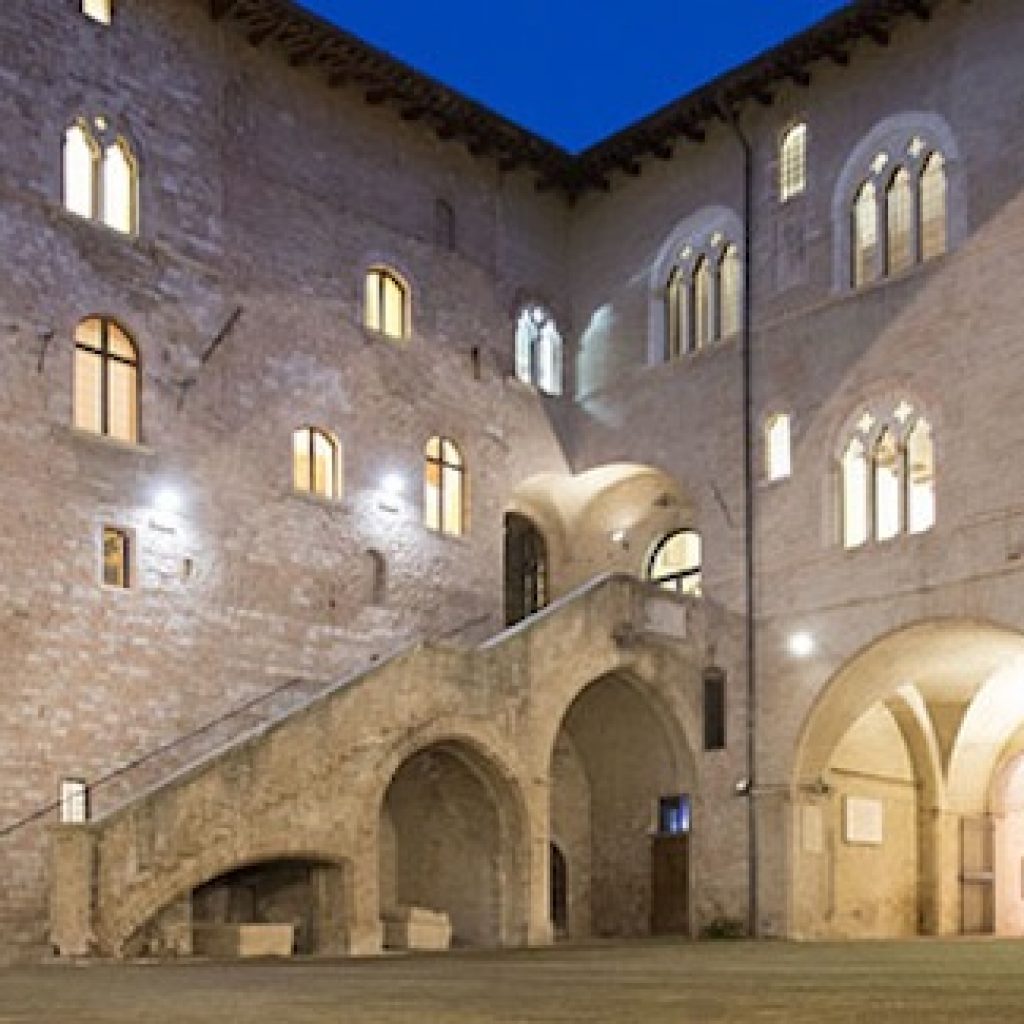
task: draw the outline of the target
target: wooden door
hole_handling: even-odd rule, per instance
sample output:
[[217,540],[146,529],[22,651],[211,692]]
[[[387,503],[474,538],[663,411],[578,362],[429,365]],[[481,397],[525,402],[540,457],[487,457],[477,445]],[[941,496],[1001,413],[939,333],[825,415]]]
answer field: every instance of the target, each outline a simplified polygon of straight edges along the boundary
[[542,608],[548,603],[548,573],[546,544],[542,534],[530,519],[517,513],[507,513],[505,519],[505,621],[507,626],[513,625]]
[[673,835],[658,835],[652,838],[651,861],[651,934],[656,935],[689,934],[689,834]]

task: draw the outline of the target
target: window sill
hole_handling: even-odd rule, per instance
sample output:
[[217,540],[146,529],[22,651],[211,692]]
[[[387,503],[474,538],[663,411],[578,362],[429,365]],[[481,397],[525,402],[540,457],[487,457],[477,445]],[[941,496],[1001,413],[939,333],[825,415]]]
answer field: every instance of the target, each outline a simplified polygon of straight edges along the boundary
[[393,336],[383,331],[372,328],[360,322],[359,327],[363,334],[364,338],[368,344],[377,343],[382,344],[386,344],[393,347],[402,347],[410,345],[414,339],[413,335]]
[[882,540],[870,539],[854,547],[847,547],[840,542],[839,547],[840,552],[846,557],[855,557],[861,554],[872,551],[877,552],[882,551],[887,552],[902,546],[920,544],[934,533],[935,527],[933,526],[927,530],[914,533],[902,532],[893,537]]
[[940,266],[952,255],[951,250],[946,251],[929,259],[914,263],[905,269],[893,274],[882,275],[872,281],[859,285],[847,284],[835,290],[839,297],[855,297],[871,293],[884,288],[889,285],[898,284],[912,279],[929,271],[933,268]]
[[57,220],[72,227],[76,231],[90,236],[115,242],[121,245],[127,245],[134,249],[142,250],[145,245],[137,229],[131,232],[124,232],[112,227],[101,220],[84,217],[69,210],[61,204],[50,203],[51,208]]
[[347,513],[351,510],[349,504],[343,496],[337,497],[326,497],[308,492],[291,489],[288,493],[288,497],[309,505],[329,510],[336,510],[340,513]]
[[61,428],[76,443],[81,443],[93,445],[100,449],[106,449],[110,451],[119,451],[146,456],[155,455],[155,449],[138,441],[126,441],[104,434],[94,432],[73,426]]

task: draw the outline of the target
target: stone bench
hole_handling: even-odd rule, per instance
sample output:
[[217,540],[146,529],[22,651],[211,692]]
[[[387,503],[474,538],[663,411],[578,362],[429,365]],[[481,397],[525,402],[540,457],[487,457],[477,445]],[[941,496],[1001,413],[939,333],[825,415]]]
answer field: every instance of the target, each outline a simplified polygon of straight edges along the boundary
[[293,955],[296,925],[287,923],[243,923],[239,924],[193,924],[192,949],[194,955],[224,958],[266,957],[271,956],[285,957]]
[[450,948],[452,935],[451,921],[447,914],[419,907],[401,907],[386,913],[383,918],[384,932],[384,944],[386,948],[401,950],[446,950]]

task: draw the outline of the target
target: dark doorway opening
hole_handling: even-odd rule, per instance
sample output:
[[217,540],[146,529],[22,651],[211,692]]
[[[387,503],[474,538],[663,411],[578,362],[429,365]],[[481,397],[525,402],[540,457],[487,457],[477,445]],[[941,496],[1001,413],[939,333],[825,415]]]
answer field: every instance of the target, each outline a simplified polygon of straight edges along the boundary
[[510,512],[505,515],[505,621],[507,626],[514,625],[547,605],[549,586],[547,548],[543,535],[530,519],[517,513]]
[[556,938],[566,935],[568,920],[568,885],[567,866],[565,857],[558,845],[553,842],[550,845],[550,885],[551,919]]

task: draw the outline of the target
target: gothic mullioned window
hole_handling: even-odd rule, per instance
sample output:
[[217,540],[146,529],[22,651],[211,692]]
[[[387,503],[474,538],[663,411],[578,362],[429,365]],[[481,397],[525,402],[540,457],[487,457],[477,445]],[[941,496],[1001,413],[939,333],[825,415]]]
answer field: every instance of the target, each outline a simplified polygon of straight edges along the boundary
[[305,427],[294,431],[292,449],[293,485],[294,491],[328,499],[339,498],[341,493],[341,470],[339,444],[326,430],[313,427]]
[[365,286],[364,323],[367,328],[397,340],[408,338],[410,334],[410,302],[408,286],[394,270],[386,267],[373,267],[366,273]]
[[75,428],[130,443],[138,441],[138,358],[134,343],[119,325],[107,318],[89,318],[79,323],[75,333],[73,417]]
[[902,145],[879,149],[853,195],[851,209],[851,284],[856,288],[882,277],[900,273],[919,263],[935,258],[947,250],[948,230],[946,162],[942,153],[921,135],[914,135]]
[[693,530],[686,529],[672,532],[660,540],[650,555],[646,567],[646,578],[664,589],[683,594],[700,596],[702,588],[702,542],[700,534]]
[[90,122],[79,119],[65,130],[63,149],[63,203],[68,211],[82,218],[99,222],[123,234],[135,234],[138,229],[138,165],[131,147],[124,137],[113,132],[105,118],[97,117]]
[[716,232],[700,246],[688,245],[683,248],[669,274],[665,289],[665,358],[669,360],[698,351],[737,332],[740,326],[743,296],[742,262],[737,245],[727,240],[720,232]]
[[790,127],[782,138],[779,152],[780,186],[780,200],[784,202],[804,192],[806,188],[806,160],[807,126],[803,122]]
[[859,547],[870,540],[883,541],[893,539],[903,534],[918,534],[930,530],[935,525],[935,453],[930,422],[911,404],[904,400],[893,406],[863,411],[847,439],[840,456],[839,474],[842,543],[847,548]]
[[562,394],[563,383],[563,345],[561,336],[551,314],[543,305],[533,303],[526,306],[521,310],[517,320],[515,346],[516,376],[525,383],[533,384],[546,393],[554,395]]
[[465,508],[465,469],[463,457],[457,445],[448,438],[436,436],[428,440],[425,451],[424,488],[424,523],[429,530],[452,536],[459,536],[464,532]]

